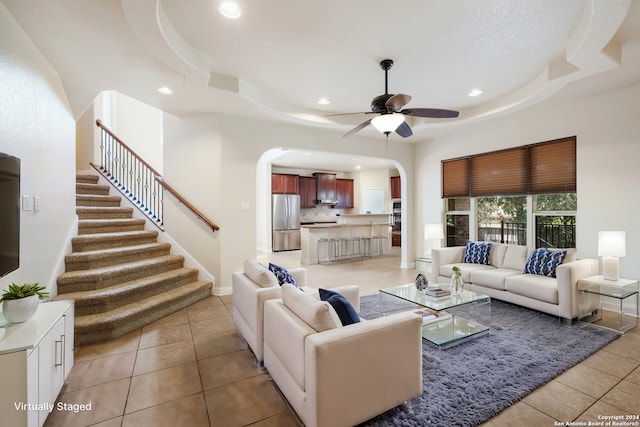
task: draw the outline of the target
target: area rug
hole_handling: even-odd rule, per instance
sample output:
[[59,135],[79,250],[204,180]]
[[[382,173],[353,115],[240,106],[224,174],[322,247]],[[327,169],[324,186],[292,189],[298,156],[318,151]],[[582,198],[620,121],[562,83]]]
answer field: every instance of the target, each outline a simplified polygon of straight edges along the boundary
[[[485,422],[539,387],[585,359],[618,337],[615,333],[575,322],[570,326],[556,317],[505,302],[491,300],[491,333],[442,351],[423,340],[423,394],[406,404],[392,409],[362,424],[362,426],[474,426]],[[380,317],[379,296],[373,295],[361,297],[361,316],[368,319]]]

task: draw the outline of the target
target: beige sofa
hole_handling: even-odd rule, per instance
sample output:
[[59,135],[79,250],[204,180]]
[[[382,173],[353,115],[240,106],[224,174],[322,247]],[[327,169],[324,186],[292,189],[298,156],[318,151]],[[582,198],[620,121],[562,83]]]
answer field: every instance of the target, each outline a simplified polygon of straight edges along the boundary
[[405,312],[343,326],[325,302],[315,301],[289,285],[282,285],[282,299],[267,300],[264,311],[264,364],[269,373],[306,427],[336,427],[357,425],[422,393],[422,359],[421,318],[412,312]]
[[523,246],[494,243],[489,252],[490,265],[463,263],[465,246],[432,249],[432,273],[440,283],[448,283],[453,273],[452,266],[459,266],[465,288],[495,298],[571,320],[579,317],[577,280],[598,274],[598,262],[594,259],[577,259],[576,249],[569,249],[563,263],[556,268],[556,277],[524,273],[525,264],[533,250]]
[[[281,289],[276,277],[273,273],[256,261],[246,261],[243,266],[245,271],[232,273],[233,314],[232,314],[234,323],[242,336],[246,341],[256,357],[258,365],[263,362],[263,315],[265,301],[281,297]],[[359,313],[359,287],[355,286],[345,286],[333,289],[344,295]],[[306,288],[307,272],[303,268],[289,269],[289,272],[295,281],[308,292],[318,293],[316,289]]]

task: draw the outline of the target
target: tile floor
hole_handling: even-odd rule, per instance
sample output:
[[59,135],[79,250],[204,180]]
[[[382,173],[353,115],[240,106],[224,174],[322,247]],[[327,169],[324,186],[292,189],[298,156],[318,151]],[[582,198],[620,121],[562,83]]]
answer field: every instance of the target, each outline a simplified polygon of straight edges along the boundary
[[[270,380],[267,372],[256,367],[252,354],[235,330],[231,316],[232,296],[212,297],[120,338],[104,343],[77,348],[74,366],[58,401],[73,404],[91,403],[91,410],[74,412],[54,410],[44,424],[48,427],[97,426],[104,427],[221,426],[296,427],[298,422]],[[573,421],[602,421],[601,416],[640,416],[640,328],[636,328],[591,357],[539,389],[486,423],[482,427],[525,426],[557,426]],[[376,293],[379,288],[414,281],[417,270],[399,268],[400,260],[397,247],[389,256],[360,262],[340,264],[307,266],[309,285],[315,287],[359,283],[363,295]],[[262,261],[271,260],[289,268],[299,266],[299,252],[285,252],[257,257]]]

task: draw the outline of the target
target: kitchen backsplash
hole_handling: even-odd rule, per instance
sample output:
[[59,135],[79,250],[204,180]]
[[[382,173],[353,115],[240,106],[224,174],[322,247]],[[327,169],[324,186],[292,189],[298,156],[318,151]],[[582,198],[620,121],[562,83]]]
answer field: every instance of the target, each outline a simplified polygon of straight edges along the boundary
[[340,214],[346,214],[353,213],[353,209],[340,209],[332,208],[328,205],[322,205],[309,209],[300,209],[300,220],[302,223],[317,222],[337,222]]

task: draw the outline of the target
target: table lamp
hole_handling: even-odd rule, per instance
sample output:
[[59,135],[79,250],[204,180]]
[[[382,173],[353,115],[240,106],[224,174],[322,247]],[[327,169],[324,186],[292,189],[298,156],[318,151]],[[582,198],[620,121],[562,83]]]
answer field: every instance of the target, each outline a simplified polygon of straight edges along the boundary
[[442,224],[425,224],[424,228],[425,250],[425,258],[431,258],[431,252],[433,247],[432,241],[439,241],[444,238],[444,234]]
[[626,256],[626,233],[623,231],[600,231],[598,234],[598,256],[602,256],[602,266],[603,278],[606,280],[617,281],[619,278],[619,257],[623,257]]

